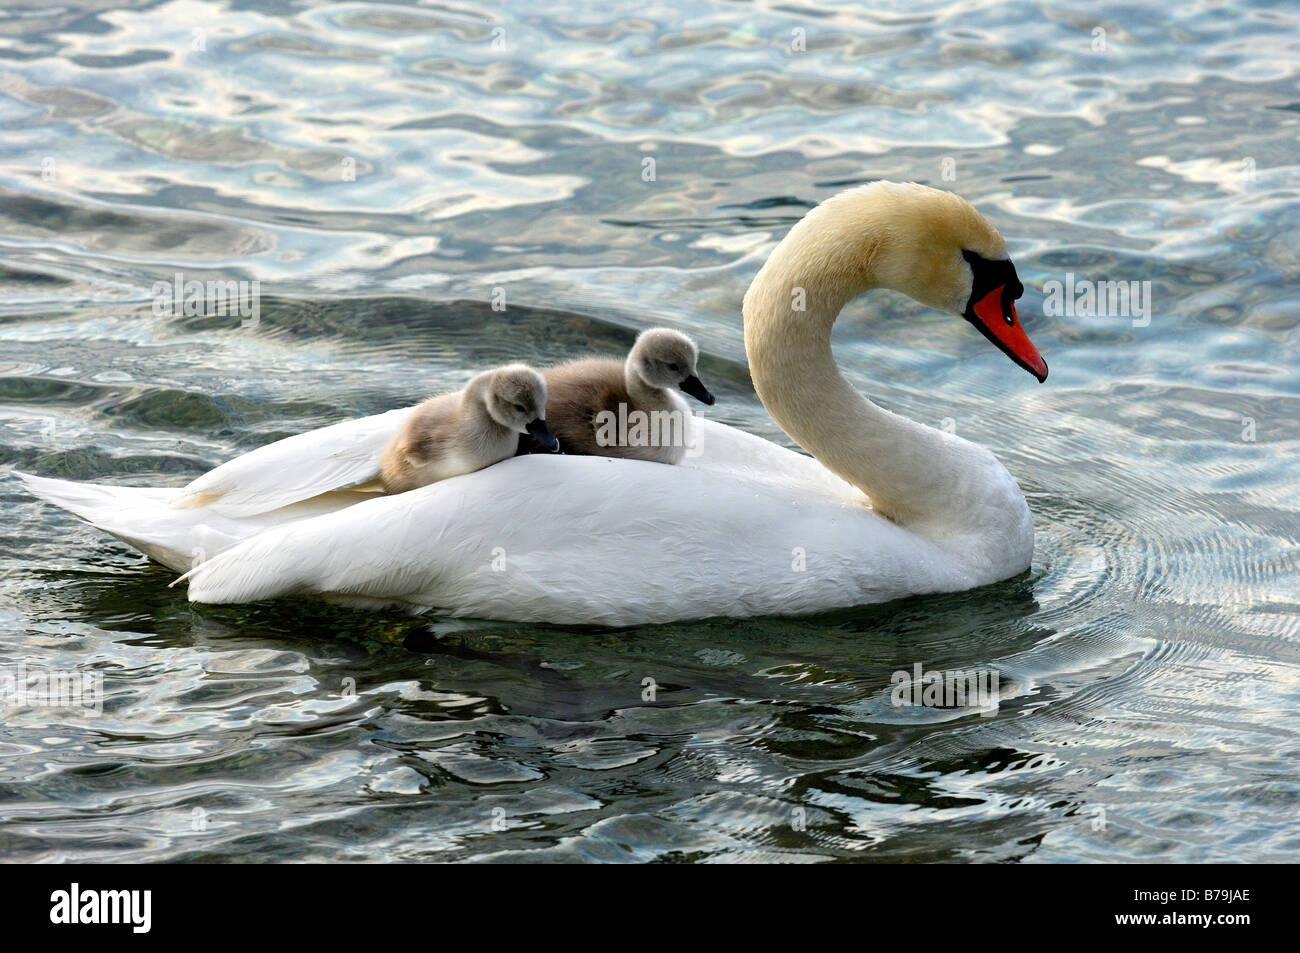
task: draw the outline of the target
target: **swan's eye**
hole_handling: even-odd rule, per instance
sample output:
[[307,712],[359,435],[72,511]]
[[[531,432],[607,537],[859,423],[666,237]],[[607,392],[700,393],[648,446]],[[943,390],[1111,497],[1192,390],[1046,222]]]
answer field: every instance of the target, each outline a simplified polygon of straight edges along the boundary
[[680,373],[680,369],[678,365],[674,363],[669,363],[667,366],[668,370],[673,373]]
[[514,409],[522,414],[526,414],[528,412],[526,407],[521,404],[514,404]]

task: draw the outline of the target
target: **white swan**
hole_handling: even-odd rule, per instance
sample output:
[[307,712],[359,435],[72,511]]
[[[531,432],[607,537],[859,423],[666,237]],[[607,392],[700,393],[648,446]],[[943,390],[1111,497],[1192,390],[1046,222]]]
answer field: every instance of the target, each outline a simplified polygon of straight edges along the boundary
[[999,233],[961,198],[927,187],[880,182],[838,194],[807,214],[775,249],[744,298],[745,340],[756,390],[773,417],[814,459],[713,421],[696,420],[701,452],[675,467],[606,457],[524,456],[399,495],[376,497],[345,488],[373,480],[378,452],[410,410],[395,411],[288,438],[235,459],[178,490],[76,484],[22,475],[32,489],[175,569],[187,569],[191,600],[227,604],[305,592],[364,607],[389,604],[504,620],[621,625],[720,616],[802,613],[881,601],[912,594],[963,590],[1014,576],[1029,567],[1033,546],[1032,518],[1019,487],[987,449],[883,410],[861,397],[837,371],[828,341],[841,306],[868,288],[890,288],[967,319],[1041,381],[1048,370],[1019,324],[1012,302],[1023,291]]

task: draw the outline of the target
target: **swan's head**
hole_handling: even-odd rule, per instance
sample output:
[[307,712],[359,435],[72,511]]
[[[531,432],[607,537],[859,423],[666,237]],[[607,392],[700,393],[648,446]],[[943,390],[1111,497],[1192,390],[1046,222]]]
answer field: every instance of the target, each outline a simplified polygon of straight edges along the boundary
[[558,441],[546,423],[547,388],[543,376],[535,369],[523,364],[511,364],[487,372],[488,379],[483,398],[488,414],[499,424],[511,430],[532,435],[543,447],[553,452],[559,449]]
[[912,183],[903,184],[881,181],[840,193],[809,213],[800,226],[811,222],[810,236],[815,233],[841,245],[852,282],[853,270],[866,287],[885,287],[900,291],[922,303],[966,319],[1016,363],[1042,381],[1047,378],[1048,367],[1022,328],[1014,303],[1024,291],[1001,235],[966,199],[952,193]]
[[698,350],[694,342],[684,334],[668,328],[652,328],[640,333],[628,357],[628,365],[639,378],[651,387],[665,389],[679,389],[709,406],[716,401],[697,375]]

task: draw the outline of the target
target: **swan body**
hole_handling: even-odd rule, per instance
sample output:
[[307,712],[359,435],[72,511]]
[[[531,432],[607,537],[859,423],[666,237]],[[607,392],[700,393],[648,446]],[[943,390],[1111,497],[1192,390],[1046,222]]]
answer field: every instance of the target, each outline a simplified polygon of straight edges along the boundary
[[[564,454],[619,457],[671,464],[680,463],[692,442],[690,431],[692,420],[687,403],[673,391],[679,389],[710,405],[715,401],[697,375],[698,348],[685,334],[666,328],[652,328],[639,335],[625,362],[599,359],[578,360],[542,370],[548,391],[547,418]],[[533,453],[543,449],[535,439],[526,437],[519,441],[519,453]]]
[[877,183],[839,194],[808,213],[773,252],[744,298],[745,338],[756,390],[773,417],[813,458],[713,421],[696,419],[696,452],[674,468],[634,459],[532,454],[393,496],[363,492],[378,470],[378,454],[410,409],[351,421],[274,443],[233,460],[177,491],[85,485],[21,475],[33,492],[66,508],[174,569],[186,569],[190,600],[223,604],[307,593],[358,606],[393,605],[504,620],[625,625],[707,617],[807,613],[925,593],[958,591],[1005,579],[1028,569],[1033,549],[1032,517],[1016,482],[986,449],[878,408],[859,395],[838,372],[829,348],[830,328],[844,302],[870,288],[891,288],[970,320],[992,341],[1041,379],[1047,369],[1021,329],[1011,303],[1019,285],[998,232],[957,196],[920,186]]
[[522,433],[531,436],[548,451],[557,450],[557,442],[546,425],[547,387],[541,373],[525,365],[515,364],[487,371],[475,376],[462,391],[434,397],[421,403],[405,418],[380,455],[379,476],[385,493],[400,493],[454,476],[477,471],[514,455]]

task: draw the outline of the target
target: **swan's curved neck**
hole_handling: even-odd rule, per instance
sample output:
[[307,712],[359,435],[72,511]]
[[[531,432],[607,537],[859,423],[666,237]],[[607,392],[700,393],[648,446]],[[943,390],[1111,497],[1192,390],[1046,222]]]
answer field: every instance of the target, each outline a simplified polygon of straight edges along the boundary
[[831,329],[841,309],[859,293],[886,284],[873,267],[887,251],[884,237],[863,239],[859,230],[853,240],[821,227],[814,212],[800,222],[773,252],[745,295],[743,314],[746,349],[754,386],[765,408],[791,438],[833,472],[868,495],[877,512],[901,524],[969,522],[969,513],[963,514],[983,468],[974,462],[972,451],[986,453],[978,447],[885,410],[864,399],[840,373],[831,350]]

